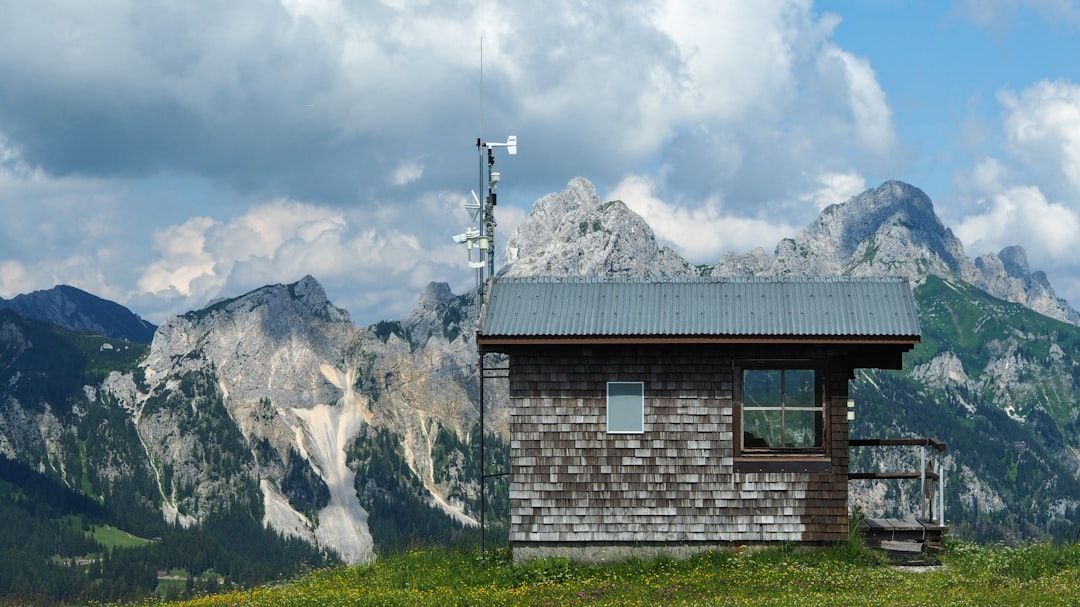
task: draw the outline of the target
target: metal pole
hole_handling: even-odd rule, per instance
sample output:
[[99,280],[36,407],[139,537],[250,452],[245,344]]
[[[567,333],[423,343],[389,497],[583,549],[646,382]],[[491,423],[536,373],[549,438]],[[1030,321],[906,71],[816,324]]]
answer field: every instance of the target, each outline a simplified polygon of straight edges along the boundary
[[[924,447],[920,450],[920,474],[921,482],[920,489],[922,496],[922,500],[924,504],[922,508],[925,517],[929,517],[932,516],[932,500],[927,500],[926,487],[926,471],[927,449],[928,448]],[[927,502],[931,502],[928,507]]]
[[483,564],[486,554],[486,510],[485,487],[486,483],[485,460],[485,401],[484,386],[485,382],[484,353],[478,350],[479,356],[479,376],[480,384],[479,388],[480,410],[480,462],[479,469],[481,513],[480,519],[481,533],[481,561]]
[[939,523],[940,527],[945,525],[944,508],[944,478],[945,474],[944,467],[944,457],[939,455],[940,460],[939,471],[939,493],[938,491],[939,500],[938,513]]

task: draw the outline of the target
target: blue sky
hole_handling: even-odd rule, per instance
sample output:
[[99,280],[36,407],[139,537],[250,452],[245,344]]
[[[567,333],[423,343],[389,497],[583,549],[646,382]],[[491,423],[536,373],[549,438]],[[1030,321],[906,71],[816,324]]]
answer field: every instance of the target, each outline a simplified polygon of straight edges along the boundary
[[895,178],[921,187],[973,257],[1019,243],[1026,248],[1032,268],[1045,270],[1059,295],[1080,302],[1080,101],[1080,6],[1069,0],[740,2],[637,0],[615,3],[581,1],[269,0],[163,3],[112,0],[78,3],[44,1],[6,5],[0,31],[0,294],[7,297],[64,283],[119,301],[153,322],[266,284],[291,282],[311,273],[360,325],[405,316],[428,281],[446,281],[459,293],[473,286],[463,250],[449,240],[468,223],[462,204],[476,186],[480,39],[484,40],[484,138],[494,141],[516,133],[521,152],[499,158],[501,239],[526,216],[533,201],[581,175],[593,181],[604,199],[620,198],[645,217],[661,240],[695,263],[714,263],[727,251],[768,250],[813,220],[823,207]]

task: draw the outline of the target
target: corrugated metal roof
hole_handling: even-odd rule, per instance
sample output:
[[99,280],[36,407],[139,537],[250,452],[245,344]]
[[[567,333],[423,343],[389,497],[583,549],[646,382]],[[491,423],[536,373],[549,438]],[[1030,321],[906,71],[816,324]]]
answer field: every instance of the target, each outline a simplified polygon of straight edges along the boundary
[[835,336],[917,337],[920,333],[913,295],[908,280],[897,278],[842,278],[820,279],[748,278],[631,279],[561,277],[532,277],[524,278],[499,278],[491,282],[480,323],[481,337],[674,336]]

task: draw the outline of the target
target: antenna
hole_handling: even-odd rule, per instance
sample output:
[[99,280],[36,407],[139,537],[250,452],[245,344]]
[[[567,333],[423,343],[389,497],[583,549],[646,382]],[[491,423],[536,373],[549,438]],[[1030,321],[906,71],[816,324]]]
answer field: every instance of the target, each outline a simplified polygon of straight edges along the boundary
[[[517,135],[512,135],[504,142],[485,142],[483,136],[483,37],[480,41],[480,80],[479,123],[480,135],[475,142],[479,156],[478,178],[479,190],[484,191],[485,185],[484,172],[485,160],[487,165],[486,194],[482,201],[472,190],[472,201],[466,201],[465,207],[471,220],[478,225],[466,227],[464,233],[453,236],[454,241],[467,247],[469,268],[476,269],[477,292],[482,295],[486,281],[485,274],[495,276],[495,231],[497,224],[494,215],[494,208],[497,203],[496,189],[501,179],[501,174],[493,170],[495,159],[494,148],[506,148],[510,155],[517,155]],[[476,258],[472,255],[476,250]]]

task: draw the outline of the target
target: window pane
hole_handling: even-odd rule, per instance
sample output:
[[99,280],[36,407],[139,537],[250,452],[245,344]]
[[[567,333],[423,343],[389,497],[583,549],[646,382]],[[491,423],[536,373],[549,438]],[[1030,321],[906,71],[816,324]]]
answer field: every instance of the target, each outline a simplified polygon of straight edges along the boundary
[[743,401],[745,407],[777,407],[781,405],[780,399],[781,393],[781,370],[744,370],[743,379]]
[[643,389],[643,382],[608,382],[607,412],[607,432],[612,433],[643,433],[643,414],[644,410]]
[[784,448],[810,448],[823,446],[823,439],[821,429],[823,428],[822,419],[822,411],[795,411],[787,409],[784,416],[785,420]]
[[816,450],[824,447],[824,409],[816,369],[742,369],[742,424],[743,448],[750,450]]
[[743,418],[743,448],[749,449],[760,448],[776,448],[782,446],[781,424],[782,416],[780,410],[745,410]]
[[784,406],[789,407],[813,407],[817,406],[815,394],[815,372],[811,370],[788,369],[784,371]]

